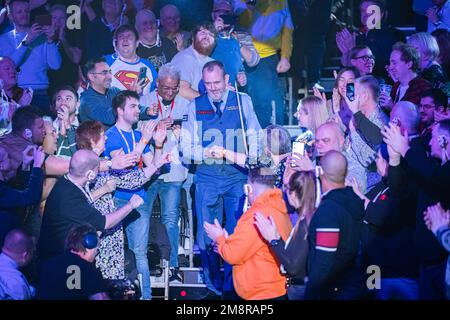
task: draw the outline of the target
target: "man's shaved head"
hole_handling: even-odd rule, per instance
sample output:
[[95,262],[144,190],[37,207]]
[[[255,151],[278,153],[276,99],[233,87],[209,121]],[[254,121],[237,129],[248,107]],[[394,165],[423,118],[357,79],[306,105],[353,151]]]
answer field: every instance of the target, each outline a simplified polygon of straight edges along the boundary
[[320,156],[324,155],[326,153],[331,150],[339,151],[343,151],[345,138],[343,132],[337,123],[329,121],[323,124],[317,128],[316,133],[316,148]]
[[329,181],[336,184],[345,184],[345,178],[347,174],[347,165],[348,167],[347,161],[344,155],[340,152],[332,150],[326,153],[320,160],[320,164],[323,170],[323,174],[326,178]]
[[22,230],[18,229],[14,229],[9,232],[5,237],[3,248],[2,250],[15,255],[20,255],[26,252],[32,251],[35,245],[33,238],[29,234]]
[[407,130],[409,134],[413,134],[418,132],[420,121],[420,113],[418,107],[414,104],[410,102],[406,101],[401,101],[396,103],[392,110],[390,114],[390,118],[391,122],[396,118],[399,120],[399,124],[402,130]]
[[98,168],[99,164],[99,158],[97,154],[92,151],[88,150],[77,150],[71,158],[69,172],[71,176],[81,178],[79,177],[84,177],[89,170],[94,170],[94,171]]

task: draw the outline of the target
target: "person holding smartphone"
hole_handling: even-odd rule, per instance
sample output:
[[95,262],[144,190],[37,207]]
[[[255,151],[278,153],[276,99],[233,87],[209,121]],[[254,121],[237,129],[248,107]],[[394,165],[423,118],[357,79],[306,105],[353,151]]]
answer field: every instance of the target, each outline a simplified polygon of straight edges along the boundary
[[46,71],[59,69],[61,65],[61,56],[54,40],[55,31],[53,27],[48,25],[43,26],[37,23],[31,24],[30,15],[30,6],[29,1],[19,0],[11,0],[8,5],[11,18],[14,24],[14,30],[0,36],[0,56],[5,56],[10,57],[21,71],[18,76],[18,86],[24,88],[29,88],[33,89],[33,98],[30,104],[38,107],[45,113],[50,115],[50,99],[48,95],[49,79]]
[[166,227],[170,241],[171,251],[169,263],[170,271],[170,283],[182,283],[182,275],[179,271],[178,256],[179,230],[178,222],[180,217],[181,188],[187,177],[188,171],[186,167],[181,164],[179,156],[180,152],[178,145],[182,123],[186,120],[188,111],[187,106],[190,102],[179,94],[180,80],[180,72],[173,64],[169,63],[162,66],[159,71],[156,81],[157,85],[157,90],[150,93],[145,100],[141,99],[141,104],[148,106],[145,111],[146,115],[146,119],[159,120],[167,127],[167,138],[162,147],[162,152],[171,154],[172,158],[172,164],[162,167],[161,175],[151,183],[147,191],[148,204],[151,210],[156,199],[159,195],[161,206],[161,212],[162,222]]

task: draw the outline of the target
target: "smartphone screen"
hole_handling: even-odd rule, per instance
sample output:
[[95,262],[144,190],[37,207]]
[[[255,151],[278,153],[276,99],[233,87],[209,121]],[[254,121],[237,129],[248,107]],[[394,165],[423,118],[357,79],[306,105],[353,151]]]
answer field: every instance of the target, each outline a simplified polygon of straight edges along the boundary
[[52,25],[52,19],[51,15],[37,15],[35,18],[35,23],[39,24],[41,26],[48,26]]
[[355,99],[355,90],[354,83],[348,83],[346,86],[346,95],[349,100],[352,101]]
[[146,78],[147,68],[145,67],[141,67],[139,72],[139,76],[138,81],[142,81],[141,80]]
[[292,145],[292,153],[295,154],[299,154],[303,156],[305,152],[305,144],[304,142],[295,141]]

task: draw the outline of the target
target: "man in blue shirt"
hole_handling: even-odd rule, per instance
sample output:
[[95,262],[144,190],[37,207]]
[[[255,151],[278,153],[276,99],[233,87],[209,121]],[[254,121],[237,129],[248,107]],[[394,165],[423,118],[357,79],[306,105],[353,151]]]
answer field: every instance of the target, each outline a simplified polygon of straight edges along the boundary
[[[110,158],[117,153],[137,153],[139,162],[135,168],[143,165],[148,166],[154,166],[154,157],[148,145],[150,139],[153,135],[156,149],[160,154],[165,136],[165,132],[161,139],[153,134],[154,127],[149,131],[145,126],[142,132],[133,129],[133,125],[137,123],[139,119],[140,110],[139,105],[139,97],[137,93],[126,90],[119,93],[112,101],[112,108],[117,120],[115,124],[106,133],[107,140],[104,155]],[[151,299],[150,275],[147,256],[147,249],[149,234],[149,228],[151,212],[147,202],[139,206],[127,218],[124,222],[125,225],[129,248],[134,252],[138,271],[142,276],[142,299]],[[145,199],[145,189],[142,187],[134,190],[128,190],[117,188],[114,199],[117,207],[121,207],[128,202],[131,197],[136,194]]]
[[[217,295],[221,295],[222,287],[217,254],[213,251],[213,245],[203,229],[203,222],[213,223],[215,218],[222,222],[224,211],[226,216],[226,223],[225,228],[229,235],[233,233],[237,220],[242,213],[243,187],[247,180],[247,170],[243,168],[246,164],[232,164],[224,160],[231,154],[247,154],[243,141],[243,134],[246,135],[249,147],[249,158],[257,158],[258,152],[258,138],[261,128],[254,112],[250,97],[245,94],[237,94],[227,89],[227,85],[229,78],[225,73],[223,64],[218,61],[209,61],[203,68],[203,80],[208,94],[196,98],[188,106],[188,121],[182,123],[181,148],[184,159],[188,162],[194,161],[197,165],[194,181],[196,185],[195,201],[198,225],[197,232],[197,240],[200,248],[205,281],[207,288]],[[233,292],[231,277],[231,266],[225,263],[223,291],[225,295]],[[240,102],[245,132],[242,131],[238,98]],[[222,148],[220,157],[213,151],[218,148]]]

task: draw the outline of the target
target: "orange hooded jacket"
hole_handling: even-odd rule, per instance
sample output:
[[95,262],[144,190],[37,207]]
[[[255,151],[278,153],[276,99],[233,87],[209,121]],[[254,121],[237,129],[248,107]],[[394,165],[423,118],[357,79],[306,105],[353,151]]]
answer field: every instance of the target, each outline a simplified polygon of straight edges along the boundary
[[249,300],[258,300],[276,298],[286,294],[286,277],[280,273],[280,265],[275,256],[271,251],[266,241],[262,238],[254,224],[254,214],[258,212],[262,213],[265,217],[272,216],[282,239],[286,241],[290,233],[292,226],[280,189],[272,189],[265,192],[256,199],[249,210],[245,212],[239,220],[233,234],[226,239],[223,235],[217,239],[218,247],[219,252],[223,259],[233,266],[233,279],[235,290],[241,298]]

